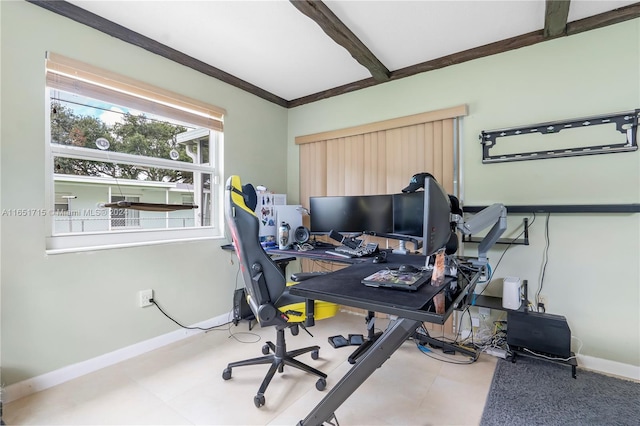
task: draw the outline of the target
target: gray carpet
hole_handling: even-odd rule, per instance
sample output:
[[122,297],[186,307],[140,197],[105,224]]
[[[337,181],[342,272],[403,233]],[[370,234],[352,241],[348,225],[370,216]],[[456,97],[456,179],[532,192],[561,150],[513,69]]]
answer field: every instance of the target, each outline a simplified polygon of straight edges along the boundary
[[525,357],[517,357],[516,363],[506,360],[499,360],[485,406],[480,426],[510,425],[640,425],[640,383],[618,379],[588,371],[577,369],[577,379],[571,378],[571,367],[551,362]]

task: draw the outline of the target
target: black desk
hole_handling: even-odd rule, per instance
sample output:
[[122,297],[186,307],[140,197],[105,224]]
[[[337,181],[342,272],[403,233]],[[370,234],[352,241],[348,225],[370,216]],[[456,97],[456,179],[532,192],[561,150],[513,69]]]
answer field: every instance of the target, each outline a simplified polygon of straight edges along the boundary
[[428,284],[413,292],[367,287],[361,283],[361,279],[374,272],[385,267],[397,267],[400,263],[424,264],[424,257],[420,256],[388,254],[389,263],[381,264],[363,263],[355,264],[335,272],[306,280],[290,288],[290,293],[310,299],[322,300],[361,308],[372,311],[396,315],[398,319],[392,320],[387,329],[357,361],[349,371],[299,425],[320,425],[330,420],[338,407],[415,332],[422,322],[429,322],[443,324],[454,310],[467,303],[467,296],[472,293],[480,274],[479,272],[470,276],[459,274],[457,284],[457,290],[447,304],[445,314],[437,314],[432,309],[431,299],[439,292],[445,290],[447,284],[440,287],[435,287]]
[[335,251],[330,247],[315,248],[311,250],[303,250],[289,249],[281,250],[276,247],[265,249],[272,256],[292,256],[314,260],[349,264],[366,263],[371,263],[373,258],[371,257],[359,257],[349,258],[333,254],[330,253]]

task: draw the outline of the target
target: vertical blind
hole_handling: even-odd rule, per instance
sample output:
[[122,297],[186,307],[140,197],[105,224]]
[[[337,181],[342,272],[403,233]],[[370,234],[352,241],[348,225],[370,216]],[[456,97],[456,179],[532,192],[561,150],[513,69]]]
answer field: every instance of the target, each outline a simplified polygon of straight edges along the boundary
[[455,149],[456,119],[467,114],[466,105],[389,120],[345,129],[297,137],[296,142],[300,149],[300,202],[308,208],[310,196],[364,195],[397,193],[406,186],[413,175],[422,172],[430,172],[449,193],[455,193]]

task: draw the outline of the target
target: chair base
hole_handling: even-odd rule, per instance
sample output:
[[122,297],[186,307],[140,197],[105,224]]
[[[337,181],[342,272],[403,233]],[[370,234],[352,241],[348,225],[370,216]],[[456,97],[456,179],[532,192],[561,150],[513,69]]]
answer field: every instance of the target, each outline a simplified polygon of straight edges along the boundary
[[318,354],[320,347],[316,345],[290,351],[286,351],[284,328],[277,327],[276,345],[268,341],[262,349],[265,356],[229,363],[227,367],[223,372],[222,376],[225,381],[231,379],[232,368],[236,367],[263,364],[271,364],[269,369],[254,399],[255,406],[259,408],[265,404],[265,399],[264,394],[267,388],[276,372],[283,373],[285,365],[287,365],[320,377],[316,383],[317,390],[324,390],[326,386],[326,374],[314,368],[295,359],[299,355],[310,352],[312,359],[318,359]]

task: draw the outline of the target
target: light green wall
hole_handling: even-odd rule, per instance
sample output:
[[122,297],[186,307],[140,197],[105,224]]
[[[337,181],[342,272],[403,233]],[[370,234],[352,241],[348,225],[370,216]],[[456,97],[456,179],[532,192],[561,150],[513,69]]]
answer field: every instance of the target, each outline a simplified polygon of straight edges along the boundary
[[[640,107],[640,20],[636,20],[445,68],[295,108],[289,111],[288,191],[291,202],[298,202],[299,186],[298,148],[294,143],[294,137],[464,104],[469,106],[469,114],[462,121],[462,143],[463,201],[468,205],[484,205],[495,202],[510,204],[604,204],[640,202],[640,152],[482,165],[482,152],[478,137],[481,131],[631,110]],[[584,342],[581,354],[638,366],[640,362],[640,214],[582,214],[570,215],[552,214],[549,223],[549,258],[542,293],[548,296],[548,312],[566,316],[573,334]],[[501,277],[516,276],[529,280],[529,297],[533,298],[539,282],[545,241],[545,217],[539,214],[531,230],[531,246],[512,246],[500,264],[486,293],[501,295]],[[489,255],[494,267],[506,246],[498,245]],[[513,217],[508,236],[523,216]],[[468,245],[466,254],[473,255],[475,247]],[[408,176],[423,170],[409,170]],[[579,349],[579,343],[574,341],[574,350]]]
[[[226,108],[225,129],[224,175],[239,174],[245,182],[261,183],[278,193],[288,193],[289,204],[297,203],[299,190],[298,151],[292,139],[296,136],[468,103],[470,115],[463,122],[464,201],[469,205],[499,201],[508,204],[565,203],[636,203],[640,201],[639,153],[486,165],[482,165],[477,135],[482,130],[631,109],[640,106],[640,39],[639,20],[427,73],[287,111],[237,89],[27,3],[1,1],[0,6],[1,79],[0,204],[2,208],[45,208],[44,52],[50,50]],[[154,309],[137,307],[137,290],[153,288],[159,301],[177,318],[188,324],[212,318],[230,310],[237,266],[229,266],[229,255],[218,247],[227,240],[175,244],[49,256],[44,253],[45,218],[0,218],[0,293],[2,381],[5,386],[166,333],[177,328]],[[574,334],[584,341],[583,354],[639,366],[639,265],[640,215],[551,215],[549,260],[543,293],[548,296],[550,312],[566,315]],[[531,232],[532,246],[510,248],[495,276],[515,275],[529,280],[534,289],[539,278],[544,242],[544,218],[539,216]],[[490,253],[495,263],[503,247]]]
[[[219,248],[227,239],[46,256],[45,248],[45,218],[23,218],[1,217],[1,314],[2,384],[7,385],[110,352],[172,331],[178,328],[154,308],[137,307],[137,291],[153,287],[157,299],[167,311],[183,323],[191,324],[213,318],[231,310],[237,265],[230,266],[229,254]],[[247,182],[260,182],[276,192],[286,191],[286,168],[269,167],[286,157],[287,110],[238,89],[25,2],[1,1],[0,5],[2,66],[1,71],[1,208],[49,208],[45,204],[45,102],[44,57],[48,50],[80,60],[225,108],[224,175],[238,174]]]

